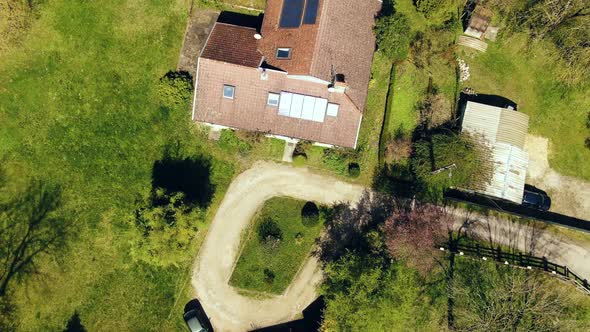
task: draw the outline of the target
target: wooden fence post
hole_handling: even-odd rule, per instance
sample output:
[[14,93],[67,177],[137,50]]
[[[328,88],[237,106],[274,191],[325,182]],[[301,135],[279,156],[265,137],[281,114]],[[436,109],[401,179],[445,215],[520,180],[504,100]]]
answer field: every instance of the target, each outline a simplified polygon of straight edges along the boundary
[[548,265],[548,261],[546,257],[544,255],[543,258],[543,265],[544,271],[548,271],[549,270]]

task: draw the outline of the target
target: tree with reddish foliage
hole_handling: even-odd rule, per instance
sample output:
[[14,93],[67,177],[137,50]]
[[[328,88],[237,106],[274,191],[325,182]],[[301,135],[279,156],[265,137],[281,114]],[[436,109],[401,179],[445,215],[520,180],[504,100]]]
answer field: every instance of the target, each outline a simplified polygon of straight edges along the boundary
[[390,217],[386,221],[383,227],[385,242],[388,252],[393,258],[405,261],[408,265],[417,269],[423,273],[428,272],[433,266],[437,252],[435,245],[444,241],[447,234],[446,229],[450,222],[450,219],[443,209],[434,205],[426,204],[419,204],[414,201],[406,203],[398,203]]

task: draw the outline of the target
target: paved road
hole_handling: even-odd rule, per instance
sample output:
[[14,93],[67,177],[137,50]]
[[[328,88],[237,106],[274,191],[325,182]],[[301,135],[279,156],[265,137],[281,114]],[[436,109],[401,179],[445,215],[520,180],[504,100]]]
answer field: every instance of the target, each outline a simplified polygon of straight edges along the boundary
[[[217,212],[196,262],[192,282],[197,295],[211,319],[216,331],[245,331],[291,320],[316,298],[315,286],[321,281],[322,275],[315,258],[310,258],[290,286],[283,295],[265,299],[255,299],[242,296],[228,284],[237,257],[241,234],[247,227],[258,208],[268,199],[275,196],[286,196],[325,203],[342,201],[357,202],[365,188],[343,182],[333,178],[314,174],[307,170],[272,163],[260,162],[236,178],[229,188],[223,201]],[[557,237],[551,233],[536,233],[531,229],[505,220],[491,219],[457,210],[453,212],[456,228],[467,218],[475,221],[470,229],[474,233],[485,238],[491,237],[496,241],[506,244],[511,244],[522,249],[529,248],[529,239],[534,238],[536,242],[536,254],[545,255],[554,262],[568,266],[577,273],[590,279],[590,250],[566,239]]]
[[312,173],[305,169],[260,162],[236,178],[231,185],[213,221],[196,263],[192,281],[195,290],[216,331],[245,331],[257,327],[262,327],[291,320],[316,298],[315,286],[321,281],[321,271],[315,258],[310,258],[290,286],[283,295],[261,300],[249,298],[241,295],[228,284],[238,254],[241,232],[245,230],[258,208],[267,200],[275,196],[286,196],[325,203],[331,203],[345,201],[356,202],[362,195],[364,188]]

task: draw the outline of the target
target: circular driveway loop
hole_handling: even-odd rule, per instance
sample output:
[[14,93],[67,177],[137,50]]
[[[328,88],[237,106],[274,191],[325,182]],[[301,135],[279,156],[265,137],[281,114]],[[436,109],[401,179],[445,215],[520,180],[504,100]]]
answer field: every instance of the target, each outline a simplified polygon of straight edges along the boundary
[[357,202],[363,193],[363,187],[343,182],[330,177],[314,174],[306,169],[297,168],[266,162],[258,162],[250,169],[239,175],[231,184],[216,214],[202,247],[193,272],[192,284],[200,300],[216,331],[246,331],[291,320],[316,298],[315,286],[320,282],[322,275],[316,259],[312,257],[308,259],[287,290],[281,295],[266,299],[255,299],[243,296],[228,284],[238,253],[242,231],[246,229],[254,215],[267,199],[277,196],[285,196],[322,203],[349,202]]

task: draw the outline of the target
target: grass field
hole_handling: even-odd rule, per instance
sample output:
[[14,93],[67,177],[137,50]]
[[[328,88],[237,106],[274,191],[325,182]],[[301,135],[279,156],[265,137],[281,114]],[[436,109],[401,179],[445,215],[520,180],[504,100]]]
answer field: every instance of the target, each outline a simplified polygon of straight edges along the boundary
[[[10,293],[16,306],[20,331],[62,330],[76,311],[87,330],[129,331],[133,330],[160,331],[184,329],[182,318],[183,305],[191,298],[190,270],[208,226],[233,176],[258,159],[278,159],[282,150],[282,142],[267,140],[252,145],[244,156],[237,159],[217,143],[207,141],[207,132],[191,124],[189,110],[179,109],[162,111],[156,91],[160,77],[176,67],[190,3],[186,1],[125,1],[77,2],[57,0],[44,3],[35,10],[38,15],[24,35],[19,36],[20,43],[0,52],[0,64],[0,158],[10,177],[11,186],[24,185],[31,177],[57,184],[63,189],[63,213],[75,224],[76,236],[71,238],[68,249],[54,257],[43,257],[36,262],[36,273],[22,281],[11,284]],[[175,266],[155,267],[134,261],[131,256],[133,216],[138,201],[151,193],[153,164],[162,159],[166,150],[173,145],[182,157],[196,157],[211,161],[210,180],[215,189],[210,205],[204,208],[204,221],[195,220],[198,230],[188,258]]]
[[530,133],[550,138],[550,166],[562,174],[578,177],[590,181],[590,150],[584,146],[584,139],[589,136],[585,123],[590,105],[589,80],[577,87],[568,87],[559,82],[557,62],[551,54],[551,45],[542,42],[532,43],[523,34],[502,38],[495,43],[491,43],[486,54],[469,54],[465,61],[470,65],[471,78],[465,84],[484,94],[496,94],[510,99],[517,103],[519,110],[530,116]]
[[[306,258],[309,254],[316,238],[319,234],[322,227],[322,220],[311,227],[302,224],[301,211],[306,202],[286,197],[278,197],[269,199],[257,214],[250,227],[246,232],[242,241],[243,248],[230,280],[231,285],[245,290],[276,294],[281,294],[289,285]],[[262,244],[258,237],[257,226],[268,218],[272,218],[279,226],[282,232],[282,239],[276,248],[269,248],[266,244]],[[265,268],[275,274],[274,281],[270,282],[265,280]]]

